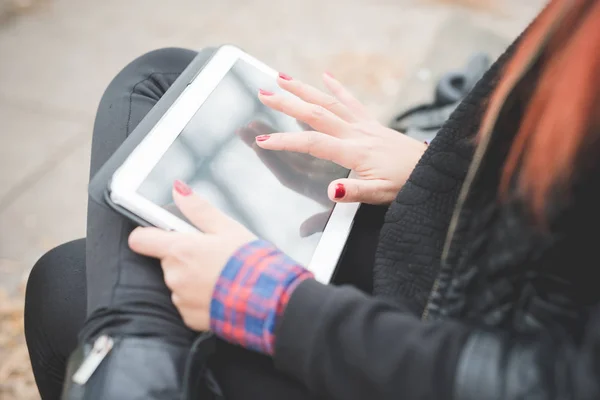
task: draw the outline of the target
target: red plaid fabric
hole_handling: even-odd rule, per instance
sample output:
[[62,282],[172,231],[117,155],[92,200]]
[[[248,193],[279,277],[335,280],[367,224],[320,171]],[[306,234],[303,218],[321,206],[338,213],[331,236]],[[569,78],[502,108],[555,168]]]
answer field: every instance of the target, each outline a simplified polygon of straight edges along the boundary
[[273,354],[275,339],[275,329],[278,317],[282,315],[294,289],[303,281],[314,277],[312,273],[296,263],[271,244],[262,240],[257,240],[242,247],[232,256],[221,273],[214,291],[210,307],[211,329],[216,335],[230,342],[262,353]]

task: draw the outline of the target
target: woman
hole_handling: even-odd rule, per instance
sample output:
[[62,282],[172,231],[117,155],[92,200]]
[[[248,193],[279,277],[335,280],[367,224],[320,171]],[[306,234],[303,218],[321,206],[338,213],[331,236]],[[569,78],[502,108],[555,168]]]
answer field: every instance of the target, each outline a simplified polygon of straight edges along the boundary
[[[65,347],[75,347],[75,333],[83,326],[76,355],[89,354],[89,345],[103,333],[115,338],[114,347],[80,385],[73,381],[71,372],[81,367],[81,358],[73,357],[64,392],[71,398],[177,399],[187,381],[182,372],[195,332],[210,329],[221,338],[209,365],[226,398],[441,399],[599,398],[600,394],[600,294],[593,276],[598,259],[595,235],[590,233],[600,222],[598,171],[600,36],[600,2],[554,0],[472,91],[423,154],[424,146],[372,122],[361,105],[332,77],[323,78],[337,100],[282,74],[277,83],[303,100],[290,102],[264,91],[258,96],[263,103],[307,122],[320,131],[292,136],[281,133],[256,138],[262,149],[307,152],[357,170],[361,179],[331,182],[328,195],[332,200],[390,204],[382,227],[373,267],[373,297],[350,287],[324,286],[312,280],[309,272],[196,196],[183,182],[174,182],[174,198],[180,210],[206,234],[181,234],[134,226],[90,203],[86,249],[88,319],[77,308],[84,298],[81,259],[83,242],[74,242],[50,253],[36,264],[28,285],[26,312],[27,338],[34,371],[44,400],[59,393]],[[127,68],[110,86],[101,103],[95,128],[92,159],[93,173],[120,143],[109,132],[129,133],[193,56],[172,49]],[[354,230],[350,248],[356,255],[341,261],[346,283],[365,283],[351,262],[362,256],[361,265],[368,270],[372,232],[368,217]],[[68,304],[47,304],[61,300],[61,293],[70,293]]]

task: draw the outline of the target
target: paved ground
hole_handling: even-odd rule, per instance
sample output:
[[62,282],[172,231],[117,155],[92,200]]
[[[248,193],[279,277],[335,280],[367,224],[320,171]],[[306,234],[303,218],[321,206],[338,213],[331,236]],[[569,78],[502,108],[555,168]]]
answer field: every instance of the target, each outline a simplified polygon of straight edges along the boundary
[[0,0],[0,15],[10,2],[25,5],[26,12],[11,12],[9,17],[0,16],[0,308],[2,312],[0,342],[0,400],[37,398],[27,374],[27,363],[21,335],[21,307],[23,282],[32,265],[44,252],[60,243],[84,236],[90,136],[96,106],[105,87],[120,68],[137,56],[155,48],[177,46],[196,49],[222,43],[235,43],[278,69],[298,78],[315,83],[321,71],[330,71],[349,86],[383,120],[400,107],[417,101],[429,94],[432,81],[441,71],[461,66],[472,51],[485,50],[496,56],[544,4],[544,0],[328,0],[277,1],[259,0],[178,0],[167,2],[159,0],[20,0]]

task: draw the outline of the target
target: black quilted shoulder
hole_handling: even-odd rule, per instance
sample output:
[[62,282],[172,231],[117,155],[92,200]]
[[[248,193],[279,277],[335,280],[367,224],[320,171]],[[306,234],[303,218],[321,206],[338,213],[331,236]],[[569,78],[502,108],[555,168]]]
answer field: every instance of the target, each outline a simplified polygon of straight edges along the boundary
[[503,66],[513,53],[515,45],[514,42],[488,71],[445,123],[419,162],[405,185],[389,208],[380,235],[373,274],[374,295],[389,298],[407,305],[415,314],[419,314],[424,308],[432,286],[439,269],[440,259],[450,220],[458,195],[474,152],[474,139],[479,129],[487,101],[497,82]]

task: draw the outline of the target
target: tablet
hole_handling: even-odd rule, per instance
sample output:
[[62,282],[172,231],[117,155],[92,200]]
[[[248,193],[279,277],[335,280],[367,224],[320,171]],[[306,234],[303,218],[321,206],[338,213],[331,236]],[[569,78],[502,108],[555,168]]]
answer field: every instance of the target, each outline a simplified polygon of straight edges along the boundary
[[157,227],[178,231],[198,231],[179,212],[172,199],[173,180],[182,180],[224,212],[244,225],[259,237],[267,240],[313,272],[318,280],[325,283],[330,281],[345,245],[358,207],[357,203],[334,203],[327,199],[327,189],[329,182],[349,175],[349,171],[332,163],[297,153],[268,151],[255,146],[255,135],[275,132],[298,132],[307,128],[293,118],[264,106],[257,98],[259,88],[292,96],[278,87],[276,71],[234,46],[227,45],[219,48],[208,63],[190,82],[180,96],[114,174],[109,185],[109,195],[112,202]]

